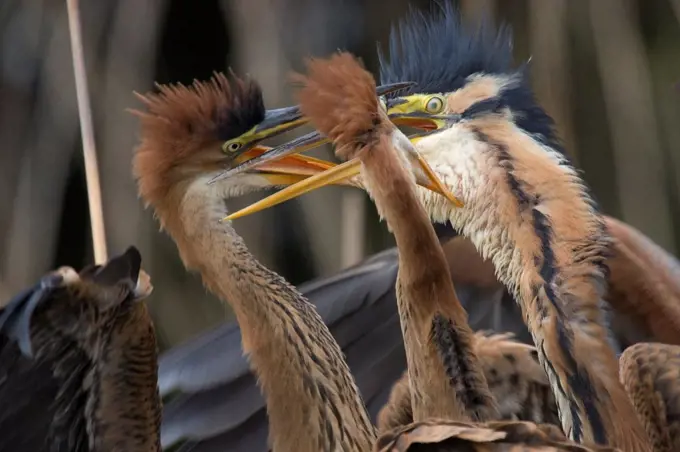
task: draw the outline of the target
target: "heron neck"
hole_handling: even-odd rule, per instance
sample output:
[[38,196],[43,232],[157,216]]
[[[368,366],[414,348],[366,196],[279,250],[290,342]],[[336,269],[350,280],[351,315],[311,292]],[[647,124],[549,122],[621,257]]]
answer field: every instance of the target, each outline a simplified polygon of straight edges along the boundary
[[[405,170],[409,162],[401,162],[403,154],[395,150],[398,140],[385,133],[376,145],[361,151],[363,180],[381,215],[385,219],[395,238],[399,253],[399,270],[397,283],[398,304],[412,390],[413,412],[415,422],[434,417],[449,419],[485,421],[499,418],[498,408],[490,392],[480,364],[473,347],[473,334],[467,322],[467,316],[455,293],[444,253],[426,212],[417,198],[413,176]],[[402,134],[395,128],[392,134]]]
[[423,201],[435,214],[433,219],[440,221],[442,214],[475,244],[482,257],[491,259],[501,280],[511,291],[520,305],[528,328],[534,339],[541,363],[549,377],[558,406],[563,429],[573,441],[600,444],[606,443],[627,450],[648,450],[643,429],[619,380],[616,356],[608,343],[602,308],[602,298],[606,282],[606,262],[609,240],[603,222],[577,173],[561,155],[520,130],[503,116],[473,121],[419,142],[418,148],[445,181],[466,204],[463,209],[456,209],[425,193]]
[[266,399],[270,426],[270,438],[274,450],[316,451],[321,450],[370,450],[375,437],[375,432],[340,348],[314,307],[282,277],[266,268],[251,255],[241,237],[237,235],[230,223],[221,221],[227,214],[220,186],[209,186],[200,179],[186,191],[183,198],[180,224],[167,226],[177,243],[185,265],[200,272],[207,287],[223,301],[229,303],[236,315],[241,331],[243,348],[258,378]]

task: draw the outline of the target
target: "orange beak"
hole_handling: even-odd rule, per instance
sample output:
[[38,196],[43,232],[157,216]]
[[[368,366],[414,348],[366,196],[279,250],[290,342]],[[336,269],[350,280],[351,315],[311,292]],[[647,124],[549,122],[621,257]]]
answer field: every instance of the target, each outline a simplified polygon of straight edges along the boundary
[[[265,177],[272,185],[279,186],[284,186],[296,184],[310,177],[338,166],[334,163],[299,154],[291,154],[279,159],[265,162],[259,165],[255,168],[248,169],[247,172]],[[271,148],[258,145],[244,152],[238,157],[234,163],[238,165],[269,152]],[[360,187],[351,180],[343,180],[335,183],[336,185]]]
[[[228,216],[225,220],[232,220],[255,213],[327,185],[348,185],[363,188],[360,184],[353,182],[360,172],[361,163],[357,158],[338,165],[321,160],[315,159],[296,153],[313,148],[329,140],[317,132],[312,132],[283,145],[263,152],[260,156],[243,164],[236,164],[236,171],[254,171],[262,170],[273,165],[275,170],[285,172],[286,181],[276,185],[287,185],[285,188]],[[422,172],[416,173],[416,182],[429,190],[443,195],[459,208],[463,205],[443,184],[426,161],[416,152],[414,156]],[[302,159],[304,163],[296,163],[304,165],[305,177],[293,182],[289,168],[295,165],[293,158]],[[309,158],[314,163],[307,163]]]

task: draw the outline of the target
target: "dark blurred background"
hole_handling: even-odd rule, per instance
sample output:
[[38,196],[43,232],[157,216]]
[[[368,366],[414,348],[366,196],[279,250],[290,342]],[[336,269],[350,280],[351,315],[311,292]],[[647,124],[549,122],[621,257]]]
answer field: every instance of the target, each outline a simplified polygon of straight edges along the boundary
[[[369,70],[377,71],[376,42],[386,42],[390,26],[412,7],[429,8],[435,2],[420,0],[93,0],[80,2],[86,57],[101,178],[109,254],[117,253],[132,243],[140,248],[156,289],[150,303],[163,350],[229,318],[232,314],[203,288],[199,278],[184,271],[175,246],[137,198],[130,162],[138,131],[136,119],[124,110],[141,107],[132,93],[152,90],[154,81],[190,83],[231,67],[238,74],[251,74],[263,85],[267,107],[282,107],[292,102],[288,76],[307,55],[322,56],[341,47],[362,57]],[[485,11],[514,27],[516,63],[531,59],[532,81],[541,102],[556,120],[566,146],[606,213],[629,222],[676,256],[680,239],[680,0],[459,0],[466,20],[474,21]],[[65,2],[52,0],[0,0],[0,301],[35,280],[44,272],[59,265],[81,266],[93,261],[86,190]],[[339,270],[394,243],[383,224],[378,223],[373,204],[362,191],[348,188],[326,188],[236,222],[236,227],[257,257],[295,284]],[[232,201],[232,209],[254,201],[253,197]],[[318,151],[323,158],[333,158],[328,149]]]

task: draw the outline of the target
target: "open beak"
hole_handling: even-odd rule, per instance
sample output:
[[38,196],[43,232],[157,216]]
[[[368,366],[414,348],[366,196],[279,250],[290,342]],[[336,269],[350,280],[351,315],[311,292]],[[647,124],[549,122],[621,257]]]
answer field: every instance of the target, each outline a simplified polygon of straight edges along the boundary
[[[260,156],[249,160],[242,157],[250,152],[255,144],[306,124],[309,120],[301,114],[299,106],[293,106],[267,111],[263,121],[240,137],[251,145],[231,155],[232,163],[231,168],[211,179],[208,184],[231,177],[242,172],[258,167],[261,163],[279,158],[284,157],[279,151]],[[377,96],[383,96],[390,93],[406,89],[414,85],[414,82],[399,82],[376,87]],[[299,149],[294,152],[299,153],[319,146],[329,141],[322,135],[319,141],[311,144],[307,149]]]
[[[327,169],[286,187],[278,192],[228,216],[224,220],[232,220],[258,212],[327,185],[336,184],[345,184],[360,173],[362,162],[358,159],[353,159],[339,165],[317,160],[331,166]],[[293,157],[306,158],[295,153],[316,147],[324,142],[325,138],[317,132],[313,132],[264,153],[258,158],[265,163],[255,164],[260,171],[264,166],[274,164]],[[462,207],[463,203],[450,192],[439,179],[426,161],[413,149],[411,157],[415,159],[418,164],[420,171],[415,171],[416,181],[419,185],[444,196],[457,207]],[[269,156],[274,155],[279,159],[272,162]]]
[[460,121],[460,115],[431,114],[423,111],[417,103],[419,99],[406,96],[387,99],[386,104],[387,113],[390,119],[394,124],[407,126],[422,129],[423,132],[409,138],[421,138],[436,132],[447,127],[448,123]]
[[[458,115],[436,115],[415,111],[413,101],[407,97],[399,97],[385,100],[385,106],[389,117],[394,124],[408,126],[424,130],[408,138],[414,143],[426,136],[436,132],[446,127],[448,122],[461,120]],[[302,136],[283,145],[273,148],[257,157],[247,160],[242,159],[238,163],[209,182],[211,183],[215,181],[233,176],[260,166],[265,163],[295,154],[302,153],[330,142],[329,138],[316,131]],[[382,85],[376,89],[379,96],[411,86],[410,82]],[[296,118],[293,125],[284,130],[290,130],[307,122],[307,118]],[[289,108],[299,110],[298,106]]]
[[[338,165],[298,154],[313,149],[330,141],[327,137],[315,131],[269,150],[243,153],[233,167],[214,178],[211,182],[234,176],[244,171],[266,173],[268,178],[277,177],[276,185],[288,185],[284,189],[247,207],[228,216],[224,220],[233,220],[268,208],[324,186],[333,184],[357,186],[351,180],[360,173],[361,162],[356,159]],[[381,98],[381,102],[394,123],[420,128],[423,132],[410,137],[413,142],[446,126],[448,121],[460,119],[452,115],[435,115],[413,111],[415,107],[409,97],[400,97],[389,99]],[[439,179],[426,161],[412,148],[409,156],[417,162],[417,168],[414,172],[418,184],[445,197],[458,208],[464,204],[454,196]],[[378,96],[410,87],[413,82],[405,82],[379,86],[376,91]],[[286,131],[308,122],[306,118],[295,117]],[[294,110],[299,107],[289,107]]]
[[[265,118],[257,125],[239,137],[241,142],[246,144],[242,148],[236,151],[232,151],[227,148],[229,141],[223,144],[223,152],[227,155],[226,162],[229,167],[245,161],[244,157],[248,156],[252,156],[251,151],[263,140],[274,137],[305,124],[308,120],[302,116],[299,107],[294,106],[265,111]],[[226,177],[222,172],[207,183],[211,184]]]
[[224,220],[232,220],[255,213],[294,198],[323,186],[334,184],[339,184],[350,179],[359,173],[361,162],[355,159],[332,167],[327,170],[302,179],[297,182],[287,186],[274,194],[248,206],[224,218]]
[[[319,159],[302,155],[292,154],[279,159],[262,163],[256,168],[248,168],[247,172],[261,176],[265,178],[274,186],[286,186],[295,184],[300,182],[311,176],[324,172],[336,166],[336,164]],[[263,146],[254,146],[236,158],[236,162],[239,163],[256,159],[270,151],[271,148]],[[352,186],[357,185],[347,180],[338,183],[339,185]]]

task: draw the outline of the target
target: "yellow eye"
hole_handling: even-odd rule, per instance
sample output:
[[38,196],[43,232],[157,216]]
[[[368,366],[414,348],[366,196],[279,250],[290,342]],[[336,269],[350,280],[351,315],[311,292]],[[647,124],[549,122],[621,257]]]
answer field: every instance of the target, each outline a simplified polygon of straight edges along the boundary
[[242,146],[241,142],[236,141],[232,141],[234,142],[229,142],[224,144],[223,149],[228,152],[233,152],[231,153],[238,151]]
[[427,102],[426,106],[425,107],[427,111],[428,112],[434,114],[439,113],[443,110],[444,102],[443,104],[443,99],[441,97],[435,96],[436,97],[431,97]]

